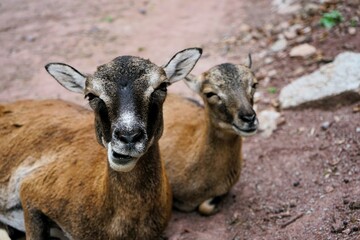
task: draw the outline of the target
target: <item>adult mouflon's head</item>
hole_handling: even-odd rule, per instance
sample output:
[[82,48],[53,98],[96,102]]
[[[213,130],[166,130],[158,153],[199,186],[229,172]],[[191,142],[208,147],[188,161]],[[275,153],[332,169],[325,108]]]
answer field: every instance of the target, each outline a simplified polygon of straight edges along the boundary
[[190,48],[177,53],[165,66],[160,67],[147,60],[138,57],[128,56],[121,56],[106,64],[99,66],[94,74],[86,76],[70,66],[62,63],[51,63],[46,65],[46,69],[62,86],[71,91],[84,94],[95,114],[95,125],[98,142],[106,147],[108,151],[108,161],[112,169],[125,172],[133,169],[137,161],[147,150],[152,143],[160,138],[163,130],[162,106],[165,99],[168,85],[187,76],[201,56],[202,50],[198,48]]
[[186,77],[186,82],[189,87],[200,94],[204,101],[206,108],[210,115],[210,120],[217,126],[222,129],[236,133],[242,136],[248,136],[252,135],[257,131],[258,123],[255,111],[253,109],[253,97],[257,84],[257,80],[249,67],[242,65],[237,65],[229,63],[225,63],[216,66],[205,72],[198,77],[190,76]]

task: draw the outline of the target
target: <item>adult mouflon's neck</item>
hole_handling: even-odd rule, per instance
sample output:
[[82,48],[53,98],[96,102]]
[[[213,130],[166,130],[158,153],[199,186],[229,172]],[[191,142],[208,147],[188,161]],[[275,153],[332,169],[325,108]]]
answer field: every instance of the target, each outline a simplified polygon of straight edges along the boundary
[[140,157],[135,167],[131,171],[127,172],[119,172],[115,171],[108,166],[107,168],[108,174],[107,186],[105,187],[110,190],[106,193],[109,195],[109,199],[113,199],[115,197],[119,194],[126,192],[131,195],[141,195],[145,197],[148,195],[156,195],[163,188],[162,184],[163,169],[160,157],[158,143],[152,145],[144,155]]

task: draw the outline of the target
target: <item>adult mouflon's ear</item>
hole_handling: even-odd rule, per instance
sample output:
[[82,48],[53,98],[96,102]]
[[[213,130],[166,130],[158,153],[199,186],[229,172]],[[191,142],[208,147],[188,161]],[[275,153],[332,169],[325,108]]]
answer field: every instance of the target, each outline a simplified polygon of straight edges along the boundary
[[84,92],[86,77],[78,71],[72,67],[66,64],[60,63],[50,63],[45,66],[45,67],[48,73],[52,76],[64,87],[70,91],[78,93],[82,93]]
[[168,63],[163,67],[167,76],[169,83],[173,83],[182,79],[188,75],[191,71],[201,56],[202,52],[202,48],[190,48],[183,50],[174,55]]

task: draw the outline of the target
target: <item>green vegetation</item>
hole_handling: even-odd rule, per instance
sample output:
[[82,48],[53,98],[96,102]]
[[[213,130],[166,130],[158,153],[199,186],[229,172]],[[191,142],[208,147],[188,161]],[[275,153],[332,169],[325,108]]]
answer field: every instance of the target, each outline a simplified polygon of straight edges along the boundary
[[335,26],[339,23],[343,21],[343,17],[341,13],[339,11],[335,10],[332,11],[328,13],[324,13],[321,19],[320,20],[320,24],[325,27],[325,28],[330,29]]
[[111,23],[115,20],[114,19],[112,16],[107,16],[103,18],[102,17],[101,21]]
[[277,92],[277,88],[275,87],[270,87],[267,89],[268,93],[272,94],[276,94]]

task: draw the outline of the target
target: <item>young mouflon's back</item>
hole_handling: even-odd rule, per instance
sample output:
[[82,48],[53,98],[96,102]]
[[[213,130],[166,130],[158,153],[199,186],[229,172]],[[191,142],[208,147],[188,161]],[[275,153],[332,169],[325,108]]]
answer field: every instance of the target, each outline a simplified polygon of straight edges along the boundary
[[189,100],[173,95],[169,95],[164,105],[164,134],[160,141],[160,148],[173,193],[175,208],[184,211],[191,211],[198,209],[200,213],[207,215],[215,213],[217,209],[217,205],[222,196],[228,193],[231,188],[239,179],[242,163],[241,151],[242,141],[241,136],[249,136],[255,134],[258,124],[255,111],[253,109],[253,97],[257,81],[249,67],[235,64],[225,63],[212,68],[198,77],[188,76],[186,82],[192,90],[196,91],[203,99],[204,107]]
[[160,158],[158,141],[162,134],[163,126],[162,106],[166,96],[167,85],[184,77],[191,71],[201,54],[201,50],[194,48],[184,50],[176,54],[165,67],[160,67],[144,59],[131,56],[119,57],[108,63],[100,66],[94,74],[86,76],[68,65],[60,63],[51,63],[46,66],[47,71],[62,85],[70,91],[81,93],[88,99],[93,112],[72,104],[60,100],[24,101],[0,105],[0,222],[21,231],[26,231],[26,238],[32,240],[49,239],[50,228],[59,228],[71,239],[158,239],[170,219],[171,207],[171,194],[164,168]]

